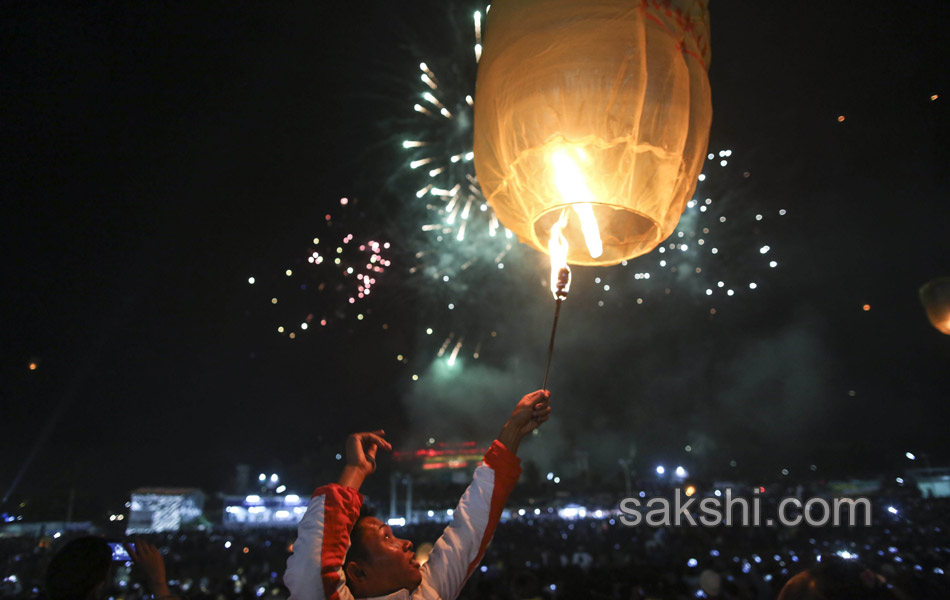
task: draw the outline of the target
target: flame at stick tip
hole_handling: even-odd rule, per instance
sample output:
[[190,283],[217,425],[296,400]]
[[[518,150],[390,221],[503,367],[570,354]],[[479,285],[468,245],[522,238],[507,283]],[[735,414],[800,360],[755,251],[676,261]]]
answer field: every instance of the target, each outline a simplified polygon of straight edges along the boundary
[[[564,202],[570,203],[581,222],[581,226],[588,252],[592,258],[597,258],[603,254],[603,244],[599,232],[599,226],[593,211],[592,203],[595,199],[586,182],[583,173],[574,160],[570,157],[565,149],[561,148],[552,153],[552,161],[554,168],[555,183]],[[588,158],[581,148],[575,148],[575,152],[583,161]]]
[[568,221],[568,214],[565,209],[558,220],[552,228],[549,240],[548,248],[551,261],[551,272],[550,289],[556,300],[565,300],[570,288],[571,278],[571,272],[567,262],[567,258],[569,247],[566,239],[562,232]]

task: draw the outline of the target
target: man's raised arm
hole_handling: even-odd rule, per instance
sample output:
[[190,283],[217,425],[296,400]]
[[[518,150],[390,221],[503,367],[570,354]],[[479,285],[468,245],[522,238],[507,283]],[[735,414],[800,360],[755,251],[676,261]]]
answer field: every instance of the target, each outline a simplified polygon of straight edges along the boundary
[[463,495],[453,515],[453,520],[436,543],[428,561],[423,567],[423,580],[413,598],[451,600],[458,596],[470,575],[481,560],[500,519],[503,508],[520,475],[520,460],[516,455],[522,439],[549,418],[551,409],[549,404],[550,392],[539,390],[522,397],[498,436],[486,453],[482,464],[476,469],[473,481]]
[[298,536],[293,546],[293,553],[288,559],[284,580],[294,600],[312,600],[351,599],[352,595],[346,586],[343,565],[350,542],[350,532],[360,512],[362,500],[359,490],[366,477],[376,470],[376,456],[378,449],[392,450],[390,445],[383,437],[384,431],[378,430],[373,432],[358,433],[348,436],[346,447],[346,464],[337,483],[317,488],[298,527]]

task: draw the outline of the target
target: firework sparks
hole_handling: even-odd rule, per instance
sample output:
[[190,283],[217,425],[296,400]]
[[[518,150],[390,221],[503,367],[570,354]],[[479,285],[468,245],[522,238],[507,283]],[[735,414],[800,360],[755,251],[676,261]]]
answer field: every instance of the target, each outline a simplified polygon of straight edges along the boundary
[[[708,154],[707,163],[693,199],[689,201],[675,231],[651,253],[599,273],[593,282],[605,292],[596,302],[600,308],[608,303],[608,293],[612,290],[634,295],[639,306],[651,298],[655,301],[675,294],[704,299],[710,313],[714,314],[732,298],[754,292],[768,272],[779,267],[775,249],[769,239],[770,233],[780,226],[787,210],[751,211],[747,202],[739,206],[733,196],[751,175],[747,170],[739,175],[731,168],[733,151],[726,149]],[[614,300],[620,302],[620,295],[615,293]],[[631,266],[634,270],[631,282]]]
[[[425,199],[433,221],[422,226],[423,231],[434,234],[439,242],[464,242],[467,236],[480,233],[495,239],[502,228],[481,192],[474,175],[472,144],[473,101],[474,83],[482,36],[482,11],[476,11],[471,18],[471,38],[463,43],[466,58],[459,57],[440,66],[438,75],[434,64],[425,61],[419,64],[421,89],[414,98],[412,107],[418,118],[410,127],[421,132],[420,138],[401,141],[409,168],[418,173],[419,186],[416,190],[416,198]],[[505,229],[505,239],[511,239],[511,233]],[[474,48],[474,61],[469,53],[468,48]]]
[[405,236],[416,262],[408,271],[425,300],[427,319],[423,341],[432,340],[432,353],[452,367],[465,357],[480,358],[491,348],[501,317],[485,317],[485,296],[492,289],[485,282],[516,277],[504,262],[521,254],[512,232],[503,226],[484,198],[475,176],[472,147],[473,131],[474,85],[481,48],[485,9],[461,16],[450,12],[449,18],[459,35],[459,43],[448,49],[431,52],[418,65],[417,77],[409,104],[412,108],[404,123],[404,135],[396,139],[405,159],[403,173],[414,195],[410,219]]
[[320,233],[312,239],[309,249],[292,261],[293,265],[248,278],[248,284],[266,290],[261,301],[269,306],[267,321],[275,332],[290,339],[349,318],[361,321],[373,310],[366,304],[375,293],[384,273],[392,267],[390,242],[369,238],[362,241],[350,229],[346,218],[347,208],[356,203],[346,197],[339,201],[340,214],[336,217],[327,212],[318,228]]

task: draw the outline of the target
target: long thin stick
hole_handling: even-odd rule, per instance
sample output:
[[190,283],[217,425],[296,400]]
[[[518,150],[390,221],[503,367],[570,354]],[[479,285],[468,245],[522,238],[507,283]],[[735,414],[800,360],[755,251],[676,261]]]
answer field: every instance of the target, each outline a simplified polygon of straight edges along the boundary
[[541,389],[546,389],[546,386],[549,374],[553,352],[556,332],[562,300],[558,299],[556,302],[556,307],[547,357],[547,362],[544,377],[544,381]]

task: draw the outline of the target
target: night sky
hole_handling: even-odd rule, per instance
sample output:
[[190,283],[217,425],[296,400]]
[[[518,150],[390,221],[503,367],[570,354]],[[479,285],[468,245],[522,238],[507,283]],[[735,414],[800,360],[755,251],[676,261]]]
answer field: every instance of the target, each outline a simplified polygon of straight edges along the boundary
[[[511,253],[503,273],[479,275],[455,312],[444,311],[447,292],[411,273],[420,242],[430,248],[426,260],[454,260],[419,240],[420,206],[400,142],[413,136],[421,59],[445,66],[467,53],[465,21],[483,5],[416,0],[397,4],[380,2],[245,4],[139,3],[70,7],[57,3],[5,3],[0,18],[0,135],[3,277],[0,319],[0,491],[47,506],[32,516],[55,518],[70,486],[87,505],[123,503],[128,491],[142,485],[196,486],[211,492],[230,488],[236,463],[280,474],[299,492],[333,475],[346,432],[385,426],[397,448],[421,447],[427,438],[491,440],[517,398],[540,385],[553,303],[540,282],[546,275],[546,259],[528,249]],[[728,262],[737,279],[758,281],[756,293],[708,300],[700,283],[686,283],[667,294],[629,276],[654,265],[574,270],[574,290],[564,307],[552,378],[555,414],[547,430],[522,453],[544,467],[565,464],[581,449],[608,477],[633,447],[639,470],[680,461],[709,478],[777,479],[782,468],[801,478],[871,476],[907,469],[909,449],[939,467],[950,461],[950,339],[929,326],[916,294],[923,282],[950,274],[947,119],[950,4],[931,2],[831,2],[812,9],[757,2],[711,3],[713,120],[709,152],[732,149],[734,168],[707,189],[735,220],[787,210],[784,218],[726,230],[723,247],[772,249],[778,268]],[[343,293],[312,294],[289,291],[279,275],[305,262],[312,237],[340,232],[391,243],[392,264],[362,307],[347,306]],[[444,336],[424,334],[435,321],[482,336],[498,332],[482,354],[449,370],[435,357]],[[289,338],[276,332],[278,322],[295,325],[296,311],[333,314],[330,325]],[[284,294],[300,306],[270,305],[269,298]],[[614,282],[609,294],[593,284],[595,276]]]

